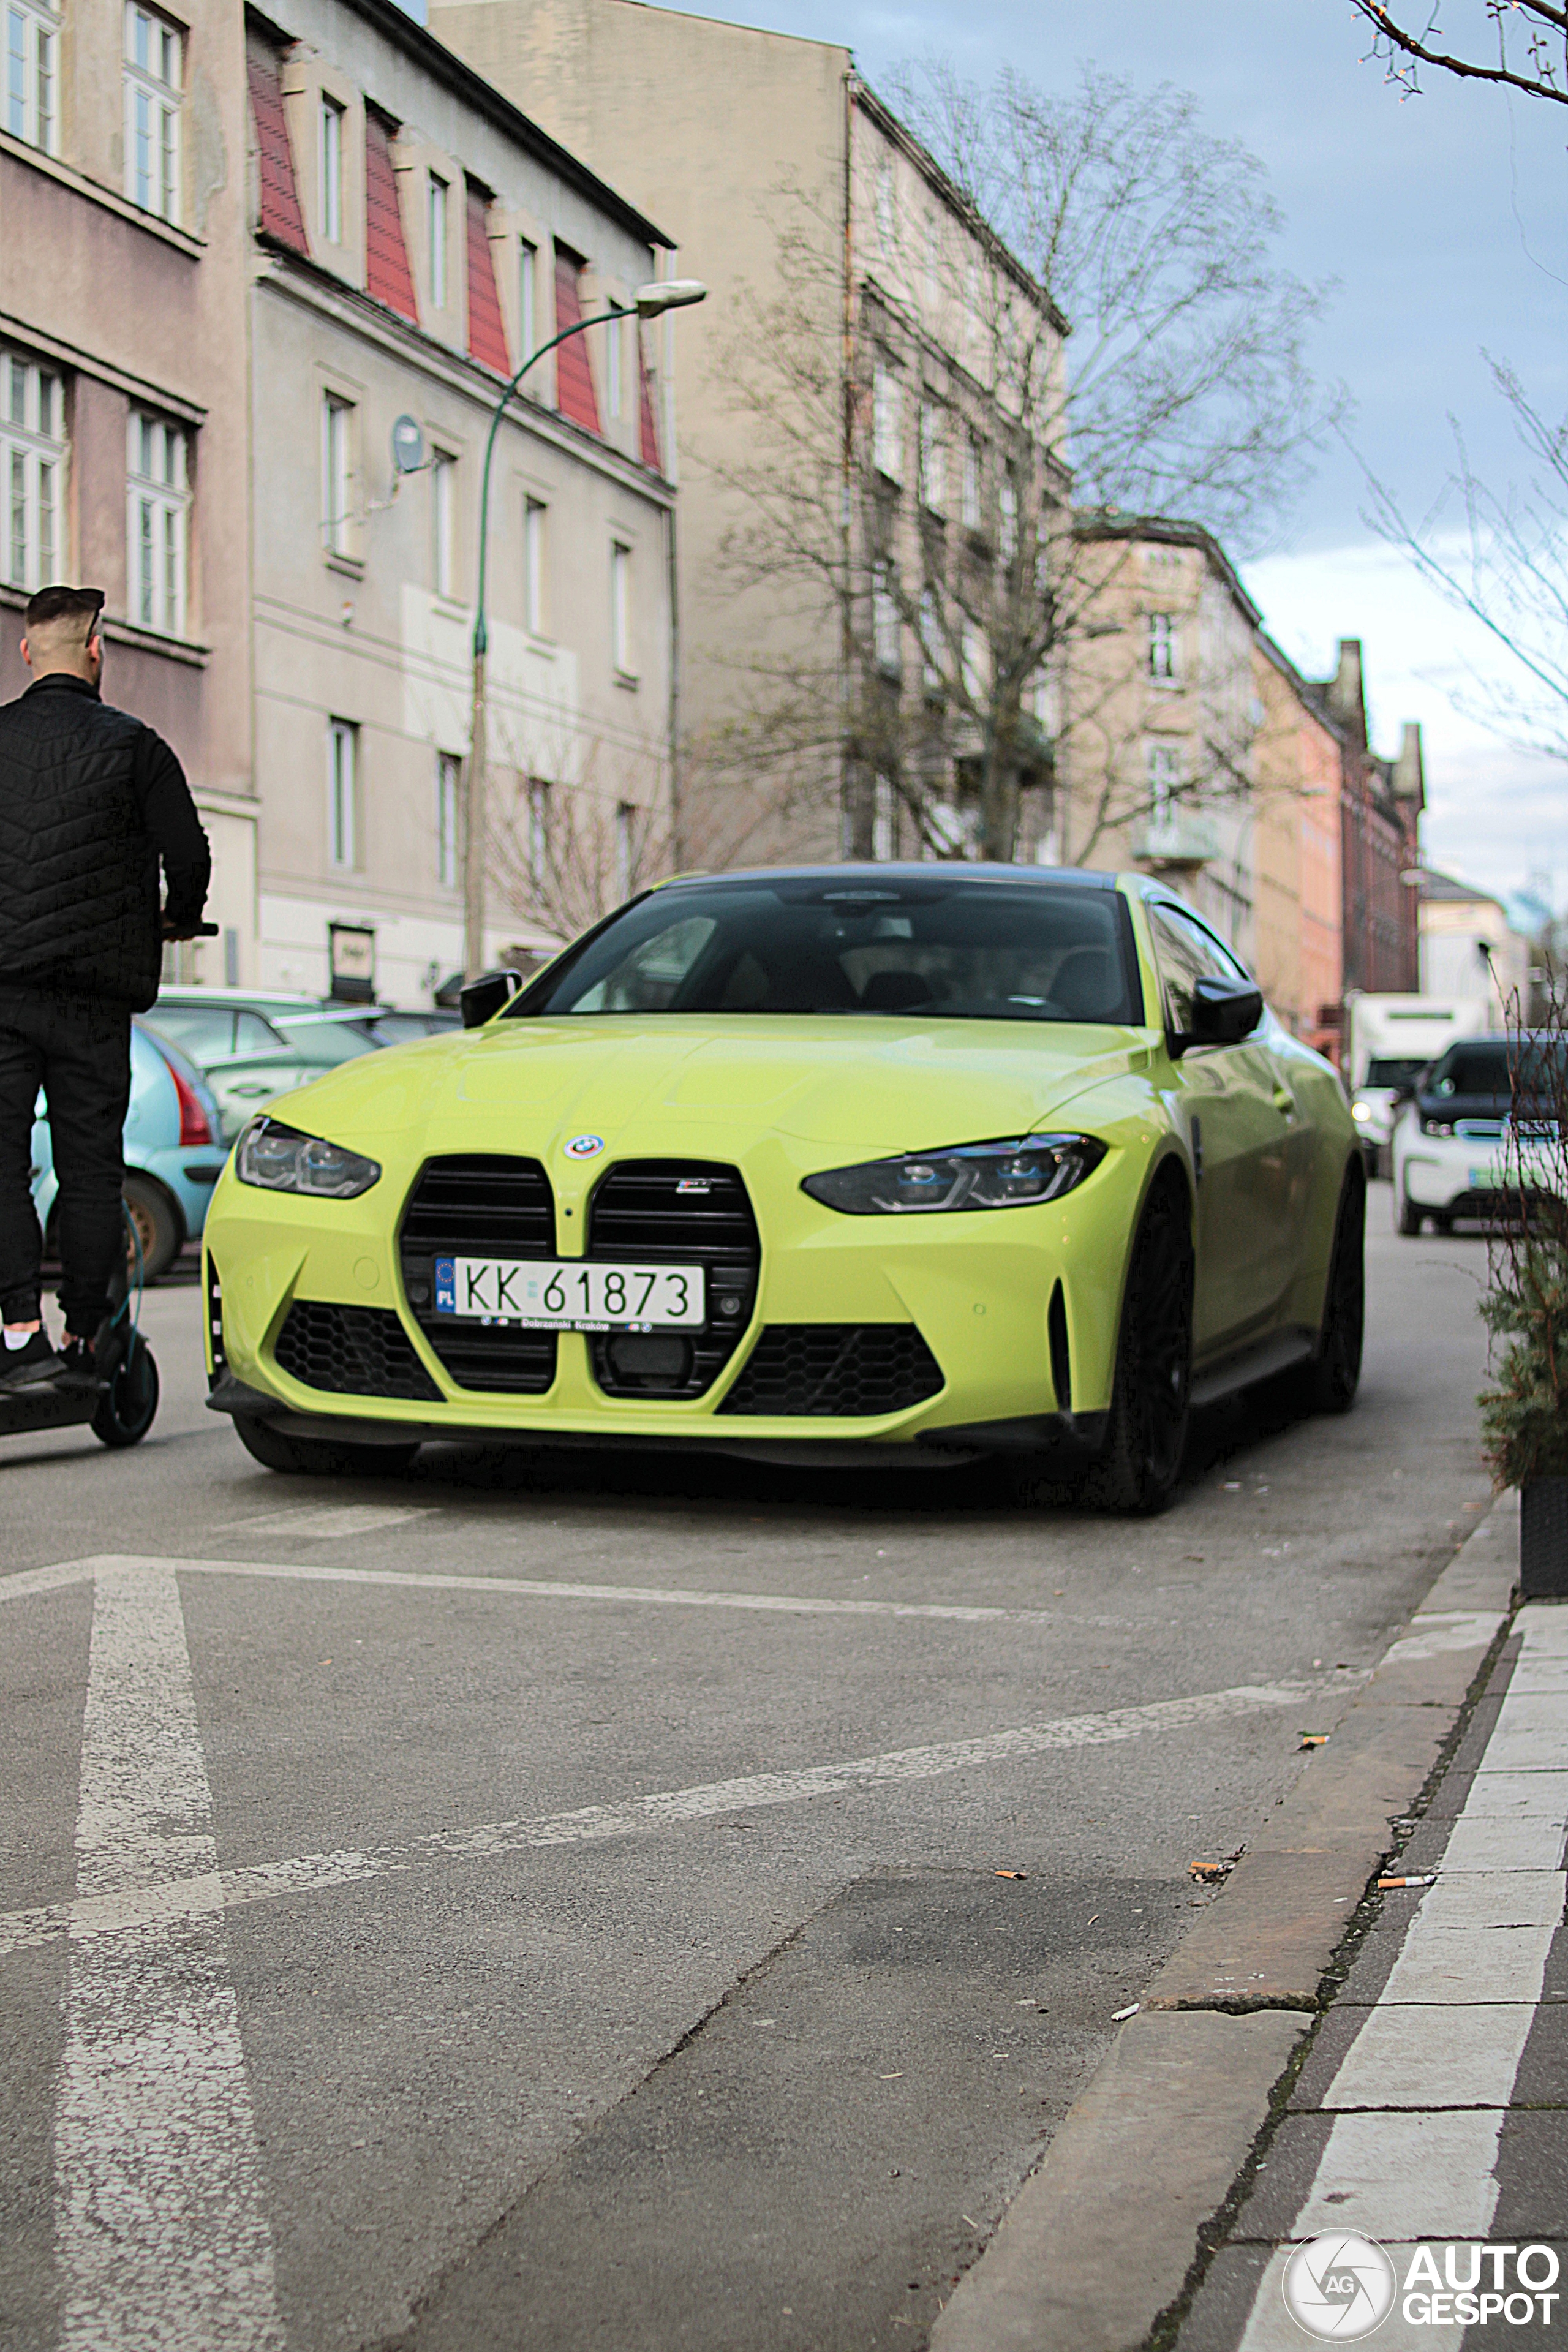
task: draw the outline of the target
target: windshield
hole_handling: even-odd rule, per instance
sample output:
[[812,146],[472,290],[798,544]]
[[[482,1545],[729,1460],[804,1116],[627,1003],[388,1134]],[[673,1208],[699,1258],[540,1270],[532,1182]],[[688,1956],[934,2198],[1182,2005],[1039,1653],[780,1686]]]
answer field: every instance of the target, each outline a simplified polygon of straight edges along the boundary
[[1143,1012],[1126,912],[1116,892],[1068,886],[996,884],[945,877],[868,880],[849,868],[839,875],[698,882],[667,887],[632,906],[528,989],[511,1010],[518,1014],[811,1013],[1139,1024]]
[[1554,1094],[1563,1082],[1564,1057],[1568,1048],[1563,1040],[1548,1042],[1500,1038],[1495,1041],[1464,1043],[1449,1048],[1427,1071],[1421,1084],[1421,1094],[1439,1099],[1484,1098],[1506,1104],[1514,1093],[1516,1073],[1519,1092],[1523,1095]]
[[1366,1087],[1394,1088],[1411,1083],[1426,1066],[1422,1058],[1383,1057],[1371,1059],[1363,1083]]

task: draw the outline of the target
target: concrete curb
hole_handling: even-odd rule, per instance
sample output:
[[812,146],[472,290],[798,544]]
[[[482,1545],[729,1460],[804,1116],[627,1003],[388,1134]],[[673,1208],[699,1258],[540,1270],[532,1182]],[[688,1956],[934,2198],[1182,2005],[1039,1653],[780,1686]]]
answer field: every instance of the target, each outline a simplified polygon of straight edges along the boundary
[[1403,1815],[1423,1789],[1510,1605],[1517,1572],[1517,1496],[1505,1495],[1481,1520],[1279,1806],[1224,1889],[1162,1969],[1004,2218],[992,2244],[961,2283],[931,2330],[931,2352],[1134,2352],[1182,2290],[1196,2253],[1199,2230],[1223,2204],[1267,2116],[1270,2095],[1320,2005],[1319,1988],[1374,1870],[1390,1848],[1390,1820]]

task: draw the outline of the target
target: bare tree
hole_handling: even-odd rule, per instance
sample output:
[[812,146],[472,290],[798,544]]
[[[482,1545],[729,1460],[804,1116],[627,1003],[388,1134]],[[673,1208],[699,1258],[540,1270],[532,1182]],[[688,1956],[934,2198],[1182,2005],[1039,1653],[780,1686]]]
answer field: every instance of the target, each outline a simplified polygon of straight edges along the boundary
[[1512,369],[1489,357],[1495,387],[1508,407],[1528,462],[1527,478],[1496,492],[1475,473],[1459,424],[1451,418],[1458,459],[1436,501],[1418,520],[1410,521],[1393,490],[1368,472],[1370,526],[1407,556],[1420,573],[1451,605],[1476,619],[1511,658],[1514,682],[1477,680],[1458,699],[1469,713],[1522,748],[1568,758],[1568,422],[1552,425],[1531,403]]
[[[770,296],[742,304],[721,363],[728,398],[747,420],[747,458],[715,472],[738,502],[722,560],[738,592],[762,592],[768,620],[744,666],[747,715],[732,748],[762,775],[782,759],[819,775],[821,798],[847,753],[847,846],[872,847],[879,793],[894,802],[929,853],[1010,858],[1050,788],[1064,722],[1061,671],[1073,646],[1119,630],[1125,582],[1082,524],[1182,517],[1251,547],[1264,542],[1299,488],[1339,404],[1312,384],[1303,345],[1325,296],[1275,269],[1268,249],[1280,224],[1255,158],[1200,131],[1194,100],[1087,69],[1072,95],[1047,96],[1009,72],[983,91],[935,63],[900,78],[900,110],[935,162],[942,208],[883,227],[846,299],[840,223],[826,221],[797,189],[773,192],[779,268]],[[1148,780],[1116,801],[1119,824],[1155,805]]]
[[1556,0],[1459,0],[1465,26],[1458,48],[1448,47],[1443,23],[1443,0],[1420,0],[1415,9],[1394,8],[1382,0],[1351,0],[1351,5],[1374,29],[1373,55],[1386,63],[1389,79],[1408,95],[1419,94],[1421,67],[1432,67],[1458,78],[1492,83],[1561,103],[1568,103],[1568,9]]

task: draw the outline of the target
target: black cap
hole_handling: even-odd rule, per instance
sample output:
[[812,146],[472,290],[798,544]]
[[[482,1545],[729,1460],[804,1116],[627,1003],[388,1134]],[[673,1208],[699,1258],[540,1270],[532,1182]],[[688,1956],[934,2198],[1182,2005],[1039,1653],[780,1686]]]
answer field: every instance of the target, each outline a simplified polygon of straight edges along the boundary
[[[71,617],[82,617],[94,624],[105,602],[105,593],[101,589],[55,584],[41,589],[29,599],[25,609],[25,629],[42,626]],[[94,632],[89,625],[87,634],[89,637]]]

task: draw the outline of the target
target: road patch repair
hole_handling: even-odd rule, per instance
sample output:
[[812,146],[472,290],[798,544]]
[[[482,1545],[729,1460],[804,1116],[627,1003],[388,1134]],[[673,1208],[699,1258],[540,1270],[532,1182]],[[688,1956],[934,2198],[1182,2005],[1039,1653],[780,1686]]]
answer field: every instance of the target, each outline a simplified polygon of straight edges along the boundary
[[[1399,1864],[1384,1870],[1436,1771],[1510,1613],[1517,1566],[1517,1502],[1506,1496],[1477,1528],[1322,1745],[1313,1748],[1298,1783],[1154,1980],[931,2331],[931,2352],[1132,2352],[1152,2343],[1189,2352],[1272,2352],[1309,2342],[1310,2332],[1288,2315],[1279,2282],[1295,2237],[1323,2228],[1386,2231],[1405,2182],[1429,2173],[1432,2115],[1408,2128],[1384,2116],[1341,2118],[1328,2128],[1367,2142],[1358,2158],[1336,2144],[1354,2177],[1331,2179],[1321,2119],[1293,2113],[1373,1952],[1437,1890],[1389,1888],[1342,1992],[1335,1967],[1377,1874],[1425,1877],[1453,1764]],[[1290,2104],[1276,2138],[1313,2147],[1295,2208],[1284,2188],[1261,2189],[1280,2240],[1232,2250],[1259,2135]],[[1531,1909],[1519,1985],[1498,1998],[1521,2004],[1563,1909],[1559,1827],[1554,1859],[1503,1889],[1510,1916],[1522,1898]],[[1479,1959],[1465,1927],[1473,1890],[1457,1885],[1436,1904],[1421,1950],[1490,1973],[1497,1933]],[[1471,2125],[1456,2162],[1497,2190],[1498,2113]],[[1531,1671],[1568,1690],[1568,1618],[1535,1610],[1555,1626]],[[1482,2230],[1479,2187],[1467,2203],[1423,2213],[1444,2239]],[[1494,2093],[1533,2009],[1520,2008],[1489,2062]],[[1542,1778],[1543,1727],[1521,1720],[1519,1765]],[[1408,2340],[1447,2352],[1464,2331],[1422,2326]],[[1552,1840],[1537,1811],[1535,1832],[1515,1831],[1537,1864]],[[1505,1743],[1485,1776],[1503,1798],[1511,1750]],[[1483,1699],[1464,1737],[1467,1744],[1492,1731]],[[1489,1799],[1461,1819],[1469,1854]],[[1428,1958],[1421,1990],[1403,1999],[1437,2003]],[[1474,1973],[1446,1999],[1471,2000]]]

